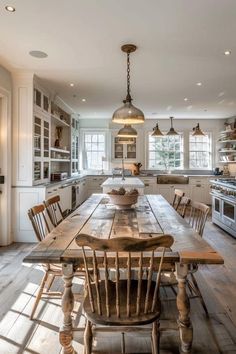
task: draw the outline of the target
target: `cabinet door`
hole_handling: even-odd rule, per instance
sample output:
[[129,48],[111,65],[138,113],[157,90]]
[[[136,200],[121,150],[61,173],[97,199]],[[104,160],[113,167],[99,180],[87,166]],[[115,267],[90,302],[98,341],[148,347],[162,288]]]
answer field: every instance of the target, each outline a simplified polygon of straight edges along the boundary
[[63,211],[69,209],[73,208],[72,207],[71,202],[72,204],[71,197],[71,186],[63,187],[63,186],[58,189],[58,190],[60,197],[60,203],[62,210]]
[[191,187],[191,198],[194,202],[195,201],[203,203],[207,203],[206,194],[207,193],[206,186],[201,184],[196,184],[192,186]]
[[159,194],[160,194],[170,203],[172,203],[174,198],[174,185],[169,185],[169,184],[167,185],[163,185],[158,187]]
[[125,157],[124,150],[125,145],[123,144],[119,144],[118,139],[118,137],[115,137],[114,140],[114,159],[121,159]]

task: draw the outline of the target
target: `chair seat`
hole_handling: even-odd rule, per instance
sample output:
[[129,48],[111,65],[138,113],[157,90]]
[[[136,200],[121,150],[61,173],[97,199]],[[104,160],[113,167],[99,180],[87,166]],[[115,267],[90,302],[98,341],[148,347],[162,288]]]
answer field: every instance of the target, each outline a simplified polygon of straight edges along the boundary
[[[130,291],[130,316],[127,315],[127,280],[119,280],[119,285],[120,317],[117,316],[116,303],[116,283],[110,280],[108,281],[109,307],[110,315],[107,317],[106,302],[105,280],[99,282],[101,298],[101,315],[98,314],[98,307],[94,300],[95,312],[92,312],[88,294],[86,295],[83,306],[86,316],[92,323],[104,325],[117,326],[144,325],[152,322],[159,318],[161,306],[159,298],[158,297],[154,307],[154,311],[151,312],[152,302],[156,282],[151,282],[149,301],[146,314],[144,314],[144,310],[147,286],[147,280],[142,280],[140,303],[140,314],[136,315],[136,304],[138,284],[138,280],[131,280]],[[96,299],[96,288],[94,283],[91,287],[93,298]],[[133,298],[135,301],[131,302]]]

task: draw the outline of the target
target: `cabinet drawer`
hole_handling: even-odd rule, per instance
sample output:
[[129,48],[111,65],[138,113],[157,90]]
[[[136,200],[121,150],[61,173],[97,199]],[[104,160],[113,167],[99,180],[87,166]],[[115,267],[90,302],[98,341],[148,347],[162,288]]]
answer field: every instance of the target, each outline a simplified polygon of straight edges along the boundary
[[196,177],[192,178],[190,176],[189,180],[189,184],[194,185],[200,184],[203,185],[208,184],[208,179],[206,178],[196,178],[198,177],[194,178]]

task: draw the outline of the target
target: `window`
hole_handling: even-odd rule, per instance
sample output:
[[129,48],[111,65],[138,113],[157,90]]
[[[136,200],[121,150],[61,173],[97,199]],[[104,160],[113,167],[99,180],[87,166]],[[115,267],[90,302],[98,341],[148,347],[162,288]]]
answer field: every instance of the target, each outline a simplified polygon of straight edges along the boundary
[[192,169],[211,169],[212,152],[211,143],[211,137],[209,133],[204,133],[207,135],[203,136],[192,136],[192,133],[190,133],[189,138],[189,168]]
[[183,141],[182,136],[180,133],[179,135],[173,136],[154,137],[149,134],[148,151],[148,169],[158,169],[162,170],[175,169],[183,169]]
[[85,132],[84,135],[84,168],[86,169],[97,170],[102,169],[102,158],[106,156],[106,152],[105,133],[103,132]]

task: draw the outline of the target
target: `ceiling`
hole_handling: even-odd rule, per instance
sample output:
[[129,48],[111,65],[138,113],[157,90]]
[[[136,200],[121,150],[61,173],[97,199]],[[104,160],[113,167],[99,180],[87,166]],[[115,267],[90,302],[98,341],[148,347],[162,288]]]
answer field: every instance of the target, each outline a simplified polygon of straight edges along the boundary
[[[236,0],[125,0],[42,0],[38,1],[26,0],[0,0],[0,63],[10,69],[33,71],[41,78],[83,118],[111,118],[113,111],[121,105],[126,89],[126,57],[120,50],[120,46],[125,43],[135,43],[139,48],[131,57],[131,87],[134,105],[142,109],[147,118],[165,118],[171,115],[177,118],[223,118],[236,115],[236,19]],[[30,50],[41,50],[48,54],[47,58],[39,59],[28,56]],[[5,5],[13,5],[17,9],[13,14],[5,10]],[[224,50],[232,50],[232,55],[224,56]],[[197,86],[196,82],[202,82],[202,86]],[[69,83],[74,83],[74,87],[70,87]],[[185,96],[189,101],[184,101]],[[86,102],[81,101],[86,97]]]

